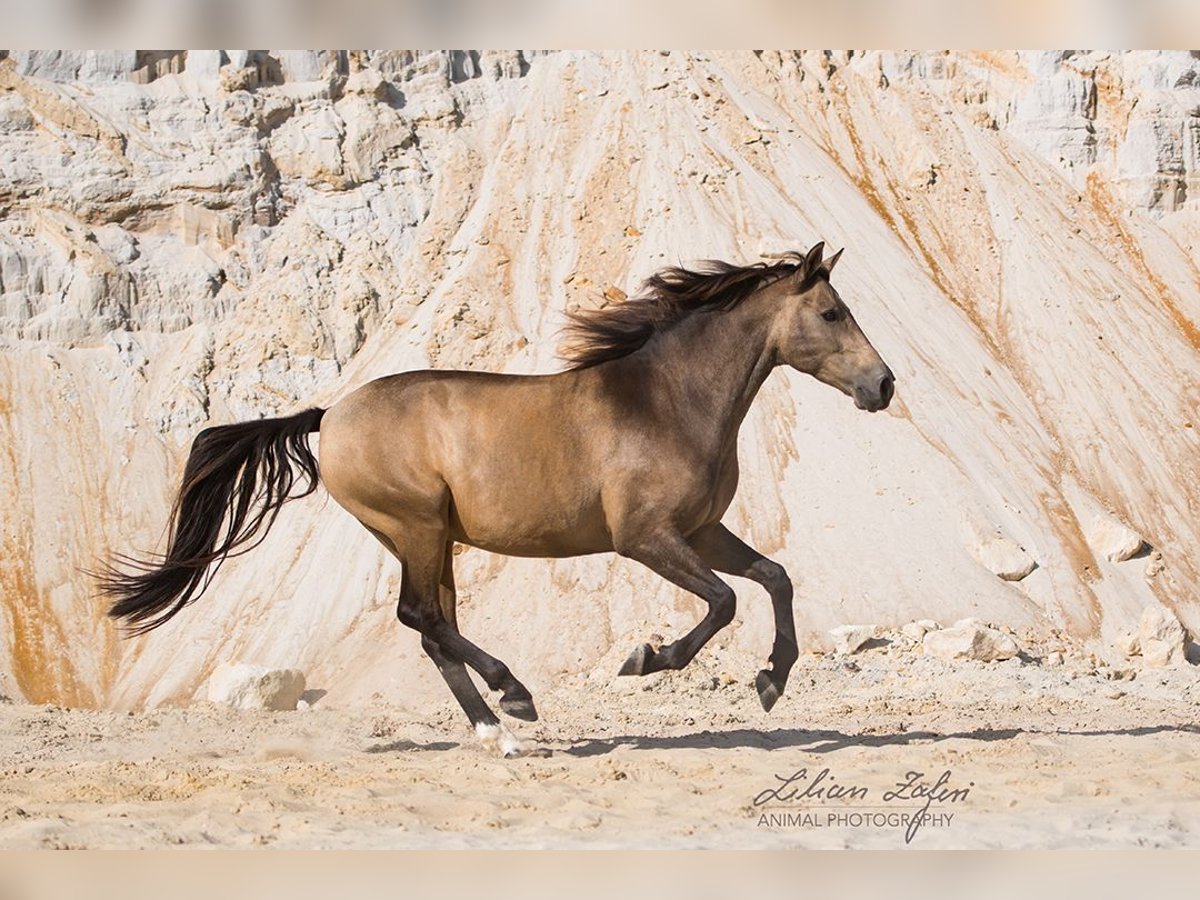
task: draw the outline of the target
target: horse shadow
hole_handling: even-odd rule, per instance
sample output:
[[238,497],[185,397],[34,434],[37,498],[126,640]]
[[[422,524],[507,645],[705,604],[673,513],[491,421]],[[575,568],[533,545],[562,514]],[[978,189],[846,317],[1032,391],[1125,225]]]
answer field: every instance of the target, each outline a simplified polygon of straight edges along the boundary
[[379,743],[366,747],[364,752],[372,754],[389,753],[401,753],[419,751],[423,752],[430,751],[443,751],[456,749],[460,747],[459,743],[451,741],[432,741],[423,743],[404,738],[385,743]]
[[565,748],[555,748],[554,754],[582,757],[602,755],[621,750],[727,749],[747,748],[768,750],[799,749],[815,754],[830,753],[849,748],[863,748],[933,743],[951,740],[971,740],[987,742],[1011,740],[1022,734],[1055,735],[1092,737],[1107,736],[1144,736],[1165,733],[1183,733],[1200,734],[1200,725],[1157,725],[1114,729],[1058,729],[1050,731],[1019,728],[985,728],[958,732],[908,731],[891,734],[849,734],[833,730],[777,729],[766,731],[745,728],[726,731],[705,731],[675,736],[648,736],[628,735],[583,740]]

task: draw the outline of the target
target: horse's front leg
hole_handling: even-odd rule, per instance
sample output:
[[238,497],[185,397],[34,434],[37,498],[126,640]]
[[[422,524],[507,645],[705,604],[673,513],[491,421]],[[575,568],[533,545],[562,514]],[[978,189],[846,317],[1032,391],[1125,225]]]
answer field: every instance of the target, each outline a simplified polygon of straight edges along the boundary
[[746,544],[719,523],[697,532],[690,540],[700,558],[717,571],[748,578],[763,586],[769,593],[773,606],[776,630],[769,668],[758,672],[756,686],[763,709],[770,710],[783,692],[790,671],[798,656],[798,651],[792,607],[793,587],[785,569]]
[[638,561],[669,581],[705,600],[709,610],[702,620],[682,638],[659,649],[645,643],[633,651],[620,670],[619,675],[643,675],[666,669],[680,669],[687,665],[714,634],[733,620],[736,606],[736,596],[733,590],[718,577],[682,536],[664,529],[634,540],[627,538],[616,545],[621,555]]

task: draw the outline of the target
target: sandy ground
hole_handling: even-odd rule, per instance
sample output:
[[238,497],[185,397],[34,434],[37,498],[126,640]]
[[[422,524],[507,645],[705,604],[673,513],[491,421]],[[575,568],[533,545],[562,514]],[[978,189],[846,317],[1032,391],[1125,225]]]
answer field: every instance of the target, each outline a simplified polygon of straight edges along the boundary
[[419,712],[380,700],[368,708],[340,708],[331,695],[290,713],[238,712],[211,704],[131,713],[0,703],[0,848],[120,848],[172,846],[367,847],[1017,847],[1200,846],[1200,669],[1099,668],[1084,656],[948,664],[891,644],[846,657],[802,656],[786,695],[770,715],[762,712],[749,684],[754,663],[707,651],[688,670],[640,679],[614,678],[616,657],[589,677],[568,678],[537,698],[542,721],[518,729],[548,754],[505,761],[480,746],[450,701]]

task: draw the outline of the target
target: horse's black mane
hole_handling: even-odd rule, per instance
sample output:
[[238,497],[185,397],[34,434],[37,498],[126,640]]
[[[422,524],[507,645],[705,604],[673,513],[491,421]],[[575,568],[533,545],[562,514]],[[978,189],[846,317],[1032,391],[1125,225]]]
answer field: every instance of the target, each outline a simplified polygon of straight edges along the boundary
[[[656,334],[669,328],[694,312],[705,310],[725,310],[734,307],[760,288],[804,268],[805,254],[794,251],[784,254],[779,262],[737,266],[718,260],[703,260],[695,270],[679,267],[663,268],[645,281],[638,296],[607,307],[568,312],[569,321],[564,330],[566,341],[561,355],[570,370],[577,370],[629,355],[643,346]],[[816,275],[815,271],[805,273],[804,278]]]

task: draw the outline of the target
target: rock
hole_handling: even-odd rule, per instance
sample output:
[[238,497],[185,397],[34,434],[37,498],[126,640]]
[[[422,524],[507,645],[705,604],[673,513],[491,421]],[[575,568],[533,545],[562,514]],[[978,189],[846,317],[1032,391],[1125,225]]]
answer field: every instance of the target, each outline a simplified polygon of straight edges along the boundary
[[908,623],[901,627],[900,632],[905,636],[918,643],[922,641],[928,632],[937,630],[941,627],[936,621],[928,619],[923,619]]
[[853,654],[876,635],[877,629],[875,625],[845,625],[832,629],[829,633],[833,640],[834,652],[845,655]]
[[219,72],[223,62],[221,50],[190,50],[187,54],[186,72],[196,81],[203,84],[206,89],[211,89],[219,77]]
[[971,550],[978,562],[994,574],[1006,581],[1019,581],[1026,577],[1036,568],[1037,563],[1024,549],[1012,541],[1002,536],[987,536],[979,539]]
[[388,83],[381,73],[372,68],[365,68],[356,71],[348,77],[343,89],[346,94],[354,93],[380,100],[386,99],[388,92]]
[[610,284],[603,292],[603,296],[611,303],[619,303],[627,300],[627,293],[620,288]]
[[987,662],[1009,659],[1018,655],[1021,650],[1014,639],[1000,631],[989,627],[976,619],[963,619],[950,628],[925,633],[923,644],[925,653],[946,660],[969,659]]
[[31,51],[13,51],[9,54],[16,64],[18,74],[56,81],[105,82],[128,78],[136,66],[137,51],[125,50],[35,50]]
[[1140,656],[1141,650],[1139,634],[1135,632],[1124,632],[1118,636],[1115,645],[1120,652],[1127,657]]
[[1106,515],[1097,515],[1094,519],[1087,535],[1088,544],[1094,552],[1112,562],[1120,562],[1128,560],[1134,556],[1142,549],[1144,542],[1141,536],[1120,522]]
[[1144,611],[1140,621],[1138,637],[1144,666],[1161,667],[1179,665],[1185,661],[1186,643],[1186,632],[1174,613],[1162,606],[1149,606]]
[[277,669],[241,663],[225,663],[218,667],[209,680],[207,696],[210,701],[245,710],[251,709],[281,711],[295,710],[305,689],[305,675],[297,669]]
[[324,67],[330,60],[328,51],[276,51],[282,77],[287,81],[313,81],[321,79]]
[[257,69],[250,67],[238,67],[229,65],[219,69],[218,80],[221,90],[230,93],[250,90],[258,85],[258,74]]

